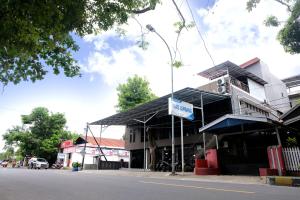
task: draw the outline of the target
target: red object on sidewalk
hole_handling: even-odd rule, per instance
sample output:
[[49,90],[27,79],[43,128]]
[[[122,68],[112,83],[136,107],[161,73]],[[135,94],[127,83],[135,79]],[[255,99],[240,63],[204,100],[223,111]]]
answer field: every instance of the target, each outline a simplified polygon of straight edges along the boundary
[[276,170],[280,169],[283,175],[284,175],[286,171],[285,169],[284,158],[283,160],[282,146],[280,145],[276,146],[270,146],[267,148],[268,156],[269,163],[270,169],[276,169]]
[[217,156],[217,150],[215,149],[208,149],[206,152],[206,159],[208,164],[208,168],[219,168]]
[[277,169],[263,168],[259,168],[259,172],[260,176],[274,176],[278,175],[278,170]]
[[215,149],[210,149],[206,151],[206,159],[195,159],[195,166],[194,173],[197,175],[216,175],[220,174],[219,165],[218,167],[217,150]]
[[195,162],[195,168],[208,168],[208,165],[207,160],[203,159],[196,159]]
[[194,172],[196,176],[197,175],[219,175],[220,173],[219,169],[217,168],[195,168]]

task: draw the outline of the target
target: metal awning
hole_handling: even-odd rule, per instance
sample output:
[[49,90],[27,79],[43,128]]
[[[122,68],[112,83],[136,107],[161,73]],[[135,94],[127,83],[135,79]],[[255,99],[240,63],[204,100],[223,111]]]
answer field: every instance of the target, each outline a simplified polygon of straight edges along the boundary
[[295,129],[300,130],[300,104],[298,104],[282,115],[280,118],[282,120],[283,124],[287,126]]
[[286,85],[288,88],[292,88],[295,87],[300,86],[300,75],[295,75],[297,76],[294,76],[283,79],[282,80]]
[[[137,124],[136,119],[141,120],[149,117],[158,112],[160,116],[163,114],[167,115],[168,109],[168,98],[171,97],[171,93],[167,95],[159,98],[149,102],[136,107],[125,112],[118,113],[109,117],[90,123],[90,125],[126,125]],[[231,98],[227,95],[224,95],[203,91],[197,89],[189,88],[184,88],[184,89],[174,92],[174,98],[190,103],[196,106],[200,107],[201,103],[201,93],[203,100],[203,106],[217,101],[219,101]]]
[[203,132],[216,134],[229,133],[237,132],[241,130],[241,126],[243,126],[245,130],[250,131],[265,129],[274,128],[275,122],[268,118],[264,117],[256,117],[244,115],[240,115],[228,114],[221,117],[210,123],[199,129],[199,132]]
[[240,76],[245,76],[253,80],[254,81],[263,85],[267,84],[267,82],[259,77],[250,72],[245,69],[240,68],[239,66],[229,61],[227,61],[225,62],[220,64],[206,70],[199,73],[197,74],[199,75],[206,78],[211,79],[211,80],[227,74],[227,73],[235,78],[242,77]]

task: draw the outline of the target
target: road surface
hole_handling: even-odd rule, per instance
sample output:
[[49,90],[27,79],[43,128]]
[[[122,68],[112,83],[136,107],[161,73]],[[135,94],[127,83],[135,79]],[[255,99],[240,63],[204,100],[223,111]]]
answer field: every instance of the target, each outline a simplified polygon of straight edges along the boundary
[[254,200],[300,200],[300,188],[249,184],[241,184],[223,183],[168,179],[164,177],[158,178],[151,178],[130,176],[108,175],[66,171],[62,170],[39,170],[17,169],[8,169],[0,168],[0,200],[245,200],[249,199]]

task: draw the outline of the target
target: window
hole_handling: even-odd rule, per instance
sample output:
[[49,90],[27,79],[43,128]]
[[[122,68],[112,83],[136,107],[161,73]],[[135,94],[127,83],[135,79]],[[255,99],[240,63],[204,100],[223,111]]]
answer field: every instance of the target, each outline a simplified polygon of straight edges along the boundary
[[132,134],[130,134],[130,138],[129,142],[132,143]]
[[135,135],[136,137],[135,130],[132,135],[132,140],[133,144],[135,141]]

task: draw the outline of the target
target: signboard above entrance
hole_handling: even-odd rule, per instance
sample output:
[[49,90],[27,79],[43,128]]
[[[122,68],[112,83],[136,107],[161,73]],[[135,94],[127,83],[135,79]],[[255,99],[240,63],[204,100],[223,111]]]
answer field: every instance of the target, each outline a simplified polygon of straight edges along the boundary
[[169,110],[168,108],[169,114],[169,115],[173,115],[178,117],[185,118],[192,121],[193,119],[194,121],[193,105],[189,103],[181,101],[177,99],[171,98],[169,98],[168,101],[169,102],[168,104]]

